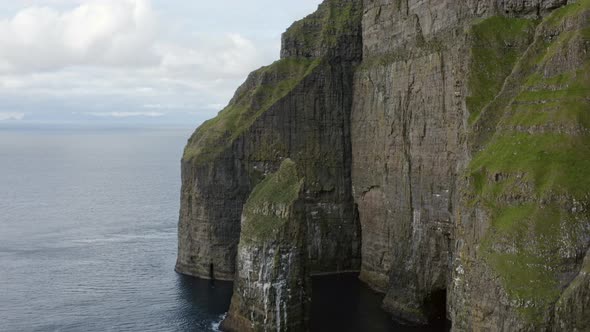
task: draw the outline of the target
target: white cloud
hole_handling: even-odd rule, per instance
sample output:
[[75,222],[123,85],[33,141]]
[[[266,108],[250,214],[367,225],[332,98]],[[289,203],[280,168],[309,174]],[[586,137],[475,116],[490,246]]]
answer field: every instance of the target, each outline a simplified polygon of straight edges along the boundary
[[157,22],[155,14],[147,0],[110,0],[96,1],[87,2],[67,11],[62,12],[46,7],[27,7],[8,20],[0,20],[0,72],[33,72],[45,70],[54,70],[69,66],[82,65],[111,66],[133,66],[157,63],[158,59],[153,52],[153,46],[156,39]]
[[[215,79],[242,77],[269,58],[270,48],[258,47],[254,42],[237,33],[227,33],[220,35],[203,35],[183,44],[165,40],[156,33],[159,26],[158,17],[148,0],[92,0],[66,11],[60,12],[49,7],[29,7],[20,11],[13,18],[0,20],[0,74],[17,74],[59,71],[64,68],[79,66],[112,67],[127,69],[151,68],[160,70],[162,74],[176,76],[199,75],[199,78]],[[1,84],[6,85],[10,83],[4,80]]]
[[221,104],[209,104],[204,108],[211,110],[220,110],[225,106],[227,105]]
[[24,119],[25,115],[24,113],[14,112],[0,112],[0,121],[19,121]]
[[97,112],[90,112],[92,113],[87,113],[87,114],[98,117],[106,117],[119,118],[140,117],[160,117],[165,115],[164,113],[158,112],[109,112],[105,113]]

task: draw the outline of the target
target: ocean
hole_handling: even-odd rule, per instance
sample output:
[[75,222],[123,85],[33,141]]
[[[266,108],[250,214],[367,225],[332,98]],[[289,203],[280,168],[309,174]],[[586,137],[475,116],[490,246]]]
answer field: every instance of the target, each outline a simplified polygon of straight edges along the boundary
[[[180,275],[174,272],[177,247],[177,228],[180,186],[180,157],[192,129],[74,128],[0,128],[0,331],[215,331],[230,303],[232,284],[227,282],[210,282]],[[381,297],[356,280],[354,275],[314,278],[311,331],[440,331],[444,328],[410,328],[395,324],[380,308]]]

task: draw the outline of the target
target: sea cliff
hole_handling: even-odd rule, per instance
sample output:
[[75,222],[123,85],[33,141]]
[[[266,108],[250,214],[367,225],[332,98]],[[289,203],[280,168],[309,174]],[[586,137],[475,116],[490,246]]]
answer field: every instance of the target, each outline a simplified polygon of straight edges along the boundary
[[590,99],[590,1],[544,0],[364,0],[325,0],[315,13],[293,24],[283,35],[281,59],[252,73],[220,115],[200,126],[189,140],[182,161],[182,184],[177,271],[198,277],[234,280],[235,290],[225,329],[231,331],[305,331],[309,316],[309,279],[312,274],[358,271],[363,282],[386,295],[382,307],[398,319],[413,324],[422,324],[446,314],[454,331],[583,331],[590,326]]

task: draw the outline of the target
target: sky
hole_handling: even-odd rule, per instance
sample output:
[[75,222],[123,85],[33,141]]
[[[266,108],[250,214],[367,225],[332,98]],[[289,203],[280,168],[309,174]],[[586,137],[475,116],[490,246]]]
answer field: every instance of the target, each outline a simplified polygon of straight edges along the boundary
[[279,58],[280,36],[294,21],[302,18],[316,9],[321,0],[117,0],[1,0],[0,5],[0,124],[53,124],[140,123],[196,125],[213,116],[226,105],[236,89],[245,79],[248,73]]

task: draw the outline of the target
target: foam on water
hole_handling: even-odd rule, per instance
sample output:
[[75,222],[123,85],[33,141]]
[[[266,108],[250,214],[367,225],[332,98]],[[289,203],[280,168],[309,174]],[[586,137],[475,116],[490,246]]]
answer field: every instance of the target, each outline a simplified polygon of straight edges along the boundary
[[220,315],[217,320],[212,322],[211,325],[211,330],[214,332],[221,332],[220,327],[221,322],[226,318],[227,314],[228,313],[223,313],[225,314]]

